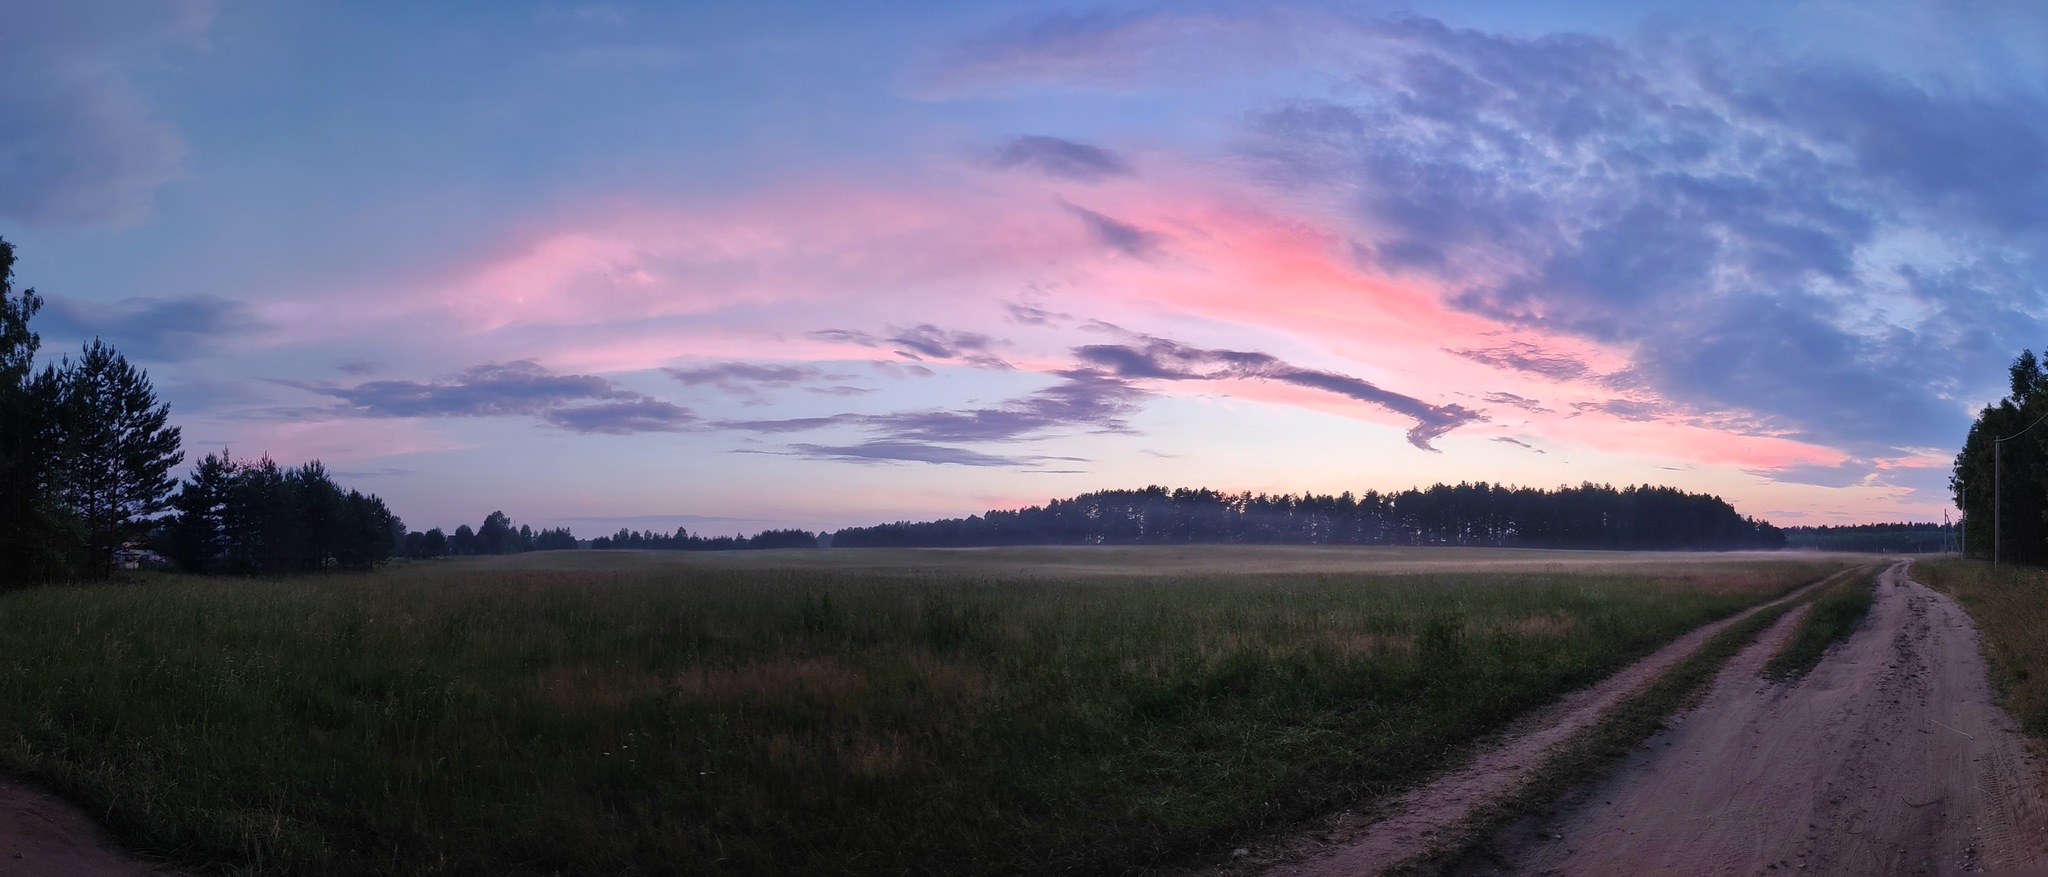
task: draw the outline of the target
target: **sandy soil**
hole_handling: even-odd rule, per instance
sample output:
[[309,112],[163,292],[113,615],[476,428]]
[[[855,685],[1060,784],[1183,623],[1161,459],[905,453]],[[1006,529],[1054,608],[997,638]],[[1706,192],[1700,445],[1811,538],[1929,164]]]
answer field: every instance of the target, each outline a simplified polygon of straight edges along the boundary
[[1903,562],[1885,571],[1869,621],[1804,678],[1790,684],[1767,684],[1756,675],[1789,628],[1773,630],[1731,662],[1699,705],[1547,825],[1522,825],[1501,840],[1509,862],[1495,874],[1848,874],[2048,873],[2048,810],[2043,807],[2040,771],[2012,720],[1994,705],[1975,630],[1960,606],[1907,578]]
[[91,819],[66,802],[25,787],[0,783],[0,877],[139,877],[144,874],[165,877],[177,873],[136,859],[121,851]]
[[[1497,801],[1522,787],[1554,748],[1582,733],[1727,626],[1763,608],[1759,606],[1689,632],[1649,656],[1593,686],[1580,690],[1517,724],[1497,742],[1483,748],[1465,767],[1425,784],[1375,812],[1341,814],[1316,829],[1268,848],[1248,849],[1232,863],[1216,870],[1214,874],[1261,873],[1275,877],[1345,877],[1374,874],[1429,850],[1446,831],[1459,829],[1482,807]],[[1797,599],[1810,591],[1805,587],[1764,606]]]

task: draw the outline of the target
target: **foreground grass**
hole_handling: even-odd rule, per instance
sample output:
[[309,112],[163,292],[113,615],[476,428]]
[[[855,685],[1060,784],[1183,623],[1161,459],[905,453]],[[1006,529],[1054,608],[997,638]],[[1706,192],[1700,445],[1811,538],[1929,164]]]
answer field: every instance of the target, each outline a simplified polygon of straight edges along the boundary
[[1875,590],[1883,566],[1872,566],[1865,570],[1843,575],[1812,599],[1812,606],[1794,629],[1783,647],[1763,668],[1762,675],[1768,679],[1784,680],[1805,674],[1817,665],[1828,649],[1845,638],[1861,624],[1874,602]]
[[1963,606],[1980,632],[1993,683],[2000,692],[2004,707],[2031,737],[2048,737],[2048,570],[2007,565],[1998,568],[1981,561],[1945,558],[1914,561],[1912,572],[1914,579],[1952,596]]
[[503,563],[420,564],[370,576],[277,582],[162,580],[139,586],[45,589],[0,595],[0,759],[85,803],[132,843],[182,860],[293,874],[997,873],[1142,870],[1397,788],[1440,767],[1457,749],[1526,710],[1611,671],[1692,627],[1840,568],[1829,559],[1749,560],[1575,574],[1556,571],[1010,578],[999,563],[911,573],[864,568],[819,568],[818,552],[728,566],[566,554],[543,558],[544,570]]

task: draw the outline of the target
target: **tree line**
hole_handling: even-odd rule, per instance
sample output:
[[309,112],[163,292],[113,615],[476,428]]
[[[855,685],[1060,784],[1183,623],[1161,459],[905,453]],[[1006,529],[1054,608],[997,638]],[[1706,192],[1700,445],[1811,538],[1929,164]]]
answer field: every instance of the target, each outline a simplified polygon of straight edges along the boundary
[[459,525],[451,536],[437,527],[424,532],[414,531],[403,534],[403,555],[414,558],[431,558],[452,556],[497,555],[579,548],[579,543],[568,527],[536,530],[527,525],[516,525],[501,511],[492,511],[478,528],[473,529],[466,524]]
[[1423,545],[1660,550],[1774,549],[1785,545],[1785,533],[1767,522],[1741,515],[1719,497],[1647,485],[1622,488],[1591,484],[1547,490],[1477,482],[1385,493],[1318,495],[1228,493],[1202,488],[1115,490],[1091,493],[1013,511],[995,510],[965,518],[842,529],[831,535],[832,547],[957,547],[1017,545],[1267,544]]
[[367,569],[390,557],[403,524],[378,497],[339,487],[318,460],[287,469],[267,456],[254,461],[236,460],[226,450],[200,459],[172,502],[176,515],[158,524],[154,543],[164,555],[191,572],[251,575],[274,575],[330,569]]
[[1962,529],[1967,553],[1989,557],[1996,551],[2001,560],[2037,565],[2048,564],[2048,426],[2040,423],[2048,414],[2048,372],[2032,350],[2023,350],[2009,368],[2009,395],[1982,409],[1972,424],[1954,462],[1950,482],[1954,503],[1963,511],[1966,524]]
[[377,497],[339,488],[317,461],[289,469],[268,458],[238,462],[224,451],[204,458],[182,484],[171,472],[184,460],[179,427],[171,425],[169,406],[158,400],[146,372],[98,339],[84,345],[78,357],[35,368],[41,340],[30,324],[44,303],[35,289],[14,287],[15,249],[0,238],[0,586],[106,577],[125,560],[156,554],[194,571],[263,574],[330,568],[365,568],[389,556],[402,525]]
[[623,528],[613,535],[594,538],[589,547],[596,549],[625,549],[703,551],[750,550],[818,547],[821,534],[800,529],[784,529],[764,530],[751,537],[737,535],[709,537],[688,533],[687,529],[679,527],[672,535],[651,531],[636,531]]
[[1784,528],[1787,548],[1833,551],[1883,553],[1938,553],[1956,550],[1956,530],[1953,526],[1936,523],[1873,523],[1869,524],[1828,526],[1798,526]]

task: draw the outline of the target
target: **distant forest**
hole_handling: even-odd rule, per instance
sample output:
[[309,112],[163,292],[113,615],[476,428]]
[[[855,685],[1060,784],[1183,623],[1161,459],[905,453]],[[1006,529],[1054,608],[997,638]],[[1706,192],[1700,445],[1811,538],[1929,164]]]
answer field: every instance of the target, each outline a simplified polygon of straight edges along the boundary
[[799,529],[765,530],[752,537],[738,536],[705,537],[688,533],[685,529],[679,527],[673,535],[665,535],[659,532],[622,529],[612,536],[598,537],[590,541],[589,547],[595,549],[637,549],[703,551],[748,550],[817,547],[821,534]]
[[1784,528],[1786,548],[1831,551],[1885,553],[1939,553],[1957,550],[1955,530],[1950,526],[1934,523],[1880,523],[1842,526],[1804,526]]
[[451,535],[438,528],[403,533],[399,552],[403,556],[422,559],[452,556],[497,555],[579,548],[579,543],[568,528],[533,530],[529,525],[516,525],[503,511],[494,511],[486,516],[481,526],[474,529],[463,523]]
[[1775,549],[1786,545],[1785,532],[1766,522],[1742,516],[1719,497],[1651,486],[1621,488],[1592,484],[1547,490],[1480,483],[1436,486],[1393,493],[1274,495],[1163,487],[1096,492],[1013,511],[994,510],[967,518],[844,529],[831,535],[832,547],[950,547],[1032,545],[1252,544],[1409,545],[1675,550]]

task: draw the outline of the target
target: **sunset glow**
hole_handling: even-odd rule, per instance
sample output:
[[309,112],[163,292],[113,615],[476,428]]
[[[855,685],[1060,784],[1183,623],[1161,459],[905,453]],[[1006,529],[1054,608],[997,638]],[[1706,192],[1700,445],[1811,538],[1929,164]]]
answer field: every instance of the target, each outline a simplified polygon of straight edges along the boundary
[[4,87],[0,161],[0,234],[19,248],[18,276],[52,301],[39,327],[49,357],[101,336],[149,370],[191,447],[323,461],[419,528],[474,521],[490,510],[592,536],[615,520],[822,528],[949,515],[1145,483],[1323,494],[1454,482],[1663,484],[1721,494],[1743,512],[1783,524],[1942,519],[1949,465],[1976,408],[2001,395],[2004,363],[2041,343],[2048,260],[2048,61],[2029,39],[2048,19],[2031,6],[1974,6],[1915,34],[1847,13],[1818,40],[1810,9],[1756,3],[1676,16],[1581,3],[1536,27],[1511,3],[1062,7],[1054,4],[749,5],[720,11],[626,4],[438,5],[368,29],[298,8],[191,0],[137,16],[63,3],[17,13],[0,42]]

